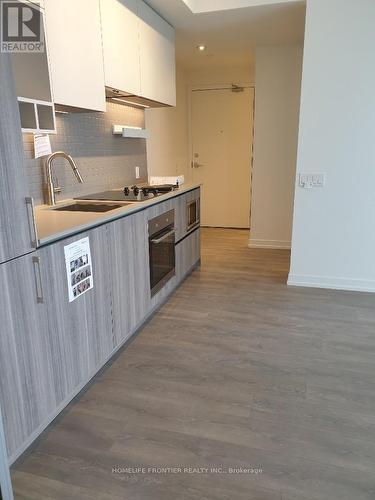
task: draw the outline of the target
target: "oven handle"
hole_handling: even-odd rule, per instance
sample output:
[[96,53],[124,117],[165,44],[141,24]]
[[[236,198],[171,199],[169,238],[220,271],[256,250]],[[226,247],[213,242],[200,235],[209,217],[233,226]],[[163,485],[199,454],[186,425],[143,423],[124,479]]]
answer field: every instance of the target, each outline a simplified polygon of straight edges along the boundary
[[151,239],[151,242],[156,244],[160,243],[166,239],[170,236],[176,233],[176,229],[171,229],[173,230],[169,231],[165,234],[159,238],[153,239]]

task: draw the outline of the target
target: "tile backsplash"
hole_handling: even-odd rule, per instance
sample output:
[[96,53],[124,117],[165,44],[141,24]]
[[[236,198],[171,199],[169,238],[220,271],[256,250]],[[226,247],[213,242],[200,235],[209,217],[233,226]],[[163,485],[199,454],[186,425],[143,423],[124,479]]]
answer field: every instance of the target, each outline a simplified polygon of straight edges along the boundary
[[[69,165],[62,159],[55,159],[53,166],[53,174],[62,190],[62,194],[56,195],[58,200],[146,181],[147,173],[146,140],[124,138],[112,135],[112,128],[113,124],[144,127],[144,110],[112,103],[107,103],[107,113],[81,113],[57,114],[57,134],[50,134],[52,152],[60,150],[70,154],[76,162],[84,181],[83,185],[78,183]],[[24,133],[24,146],[26,161],[26,168],[30,189],[30,193],[37,205],[45,202],[45,159],[34,159],[33,135]],[[135,166],[140,167],[140,179],[135,178]]]

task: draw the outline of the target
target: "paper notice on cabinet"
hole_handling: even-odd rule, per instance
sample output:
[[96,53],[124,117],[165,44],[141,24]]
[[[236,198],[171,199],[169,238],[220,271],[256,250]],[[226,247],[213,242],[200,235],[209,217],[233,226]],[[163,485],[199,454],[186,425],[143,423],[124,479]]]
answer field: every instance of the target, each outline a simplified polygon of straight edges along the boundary
[[34,136],[34,157],[37,158],[51,154],[52,150],[51,149],[50,138],[48,134],[45,135],[37,134],[35,135]]
[[85,237],[64,247],[65,260],[66,266],[68,285],[69,302],[73,301],[88,291],[93,288],[93,278],[91,256],[89,238]]

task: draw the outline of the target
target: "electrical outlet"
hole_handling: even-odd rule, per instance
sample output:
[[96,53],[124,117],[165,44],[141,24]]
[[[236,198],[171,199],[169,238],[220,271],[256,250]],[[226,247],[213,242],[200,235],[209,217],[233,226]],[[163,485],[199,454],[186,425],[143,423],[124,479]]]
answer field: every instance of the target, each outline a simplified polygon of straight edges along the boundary
[[140,169],[137,165],[135,168],[135,175],[136,179],[139,179],[140,177]]
[[325,174],[319,173],[302,173],[300,174],[299,175],[299,186],[303,188],[319,188],[324,187],[325,183]]

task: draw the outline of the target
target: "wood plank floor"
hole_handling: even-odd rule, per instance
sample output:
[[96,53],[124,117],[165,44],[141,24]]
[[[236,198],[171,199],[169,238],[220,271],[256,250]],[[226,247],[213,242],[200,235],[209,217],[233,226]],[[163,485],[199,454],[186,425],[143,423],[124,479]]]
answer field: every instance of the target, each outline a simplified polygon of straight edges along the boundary
[[[135,339],[95,381],[47,430],[30,453],[17,463],[12,472],[16,499],[193,500],[361,500],[375,499],[375,295],[286,287],[290,252],[247,248],[247,231],[204,229],[203,233],[202,268],[193,273]],[[148,467],[177,468],[173,471],[147,471]],[[192,467],[209,469],[200,471],[184,470]],[[146,468],[139,473],[125,468]]]

